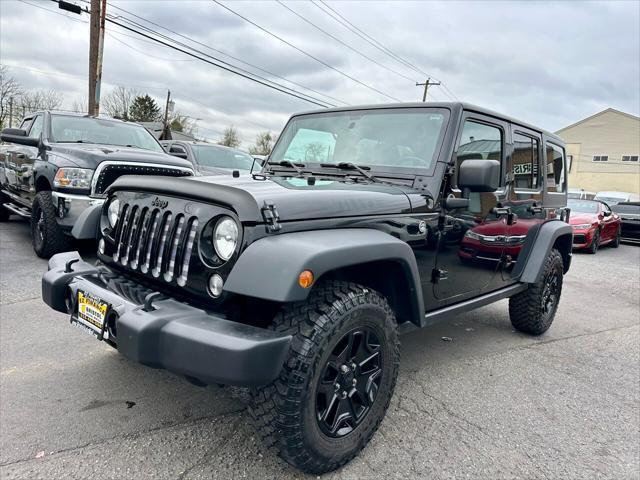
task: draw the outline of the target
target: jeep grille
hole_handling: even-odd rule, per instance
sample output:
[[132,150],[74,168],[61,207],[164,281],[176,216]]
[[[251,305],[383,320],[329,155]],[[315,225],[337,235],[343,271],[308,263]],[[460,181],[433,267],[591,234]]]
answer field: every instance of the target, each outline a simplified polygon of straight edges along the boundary
[[177,285],[184,286],[187,282],[189,265],[198,227],[198,218],[180,213],[176,213],[153,206],[143,206],[127,203],[122,206],[118,222],[115,229],[115,249],[113,255],[113,260],[130,269],[139,271],[157,278],[161,278],[168,282],[176,281]]

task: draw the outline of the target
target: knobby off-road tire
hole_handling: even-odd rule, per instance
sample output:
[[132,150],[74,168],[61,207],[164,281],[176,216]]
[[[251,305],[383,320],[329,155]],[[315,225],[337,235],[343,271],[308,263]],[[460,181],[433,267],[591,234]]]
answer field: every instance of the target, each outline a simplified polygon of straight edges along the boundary
[[[293,335],[290,352],[279,377],[272,384],[250,390],[249,412],[265,447],[276,452],[289,463],[306,472],[318,474],[334,470],[354,458],[367,444],[379,426],[387,410],[396,382],[399,360],[399,344],[395,316],[384,297],[375,291],[356,284],[338,281],[330,281],[315,286],[307,301],[285,306],[276,318],[272,327],[276,331]],[[367,401],[363,395],[358,389],[366,391]],[[341,396],[350,389],[346,397]]]
[[33,201],[31,219],[31,230],[32,242],[35,253],[42,258],[48,258],[57,253],[68,251],[72,249],[72,240],[69,236],[65,235],[59,227],[56,220],[56,209],[53,203],[51,192],[47,191],[43,191],[38,193]]
[[563,276],[563,264],[562,257],[558,250],[552,249],[545,261],[541,278],[538,282],[529,285],[528,289],[510,298],[509,303],[509,314],[512,325],[519,331],[534,335],[540,335],[548,330],[554,319],[561,295]]
[[0,222],[5,222],[9,220],[11,214],[10,211],[5,208],[4,209],[4,204],[9,202],[6,196],[2,193],[0,193]]
[[600,230],[596,230],[596,233],[595,233],[590,246],[587,249],[588,253],[593,254],[597,253],[597,251],[600,245],[600,241],[601,235]]

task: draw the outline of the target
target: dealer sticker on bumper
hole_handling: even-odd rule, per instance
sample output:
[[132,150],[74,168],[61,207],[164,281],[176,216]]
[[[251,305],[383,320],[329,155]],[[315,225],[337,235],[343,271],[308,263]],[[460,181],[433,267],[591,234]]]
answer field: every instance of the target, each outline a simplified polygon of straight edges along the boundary
[[100,299],[90,294],[78,290],[77,305],[78,305],[77,318],[72,317],[71,321],[78,326],[94,336],[98,337],[102,331],[108,309],[108,304]]

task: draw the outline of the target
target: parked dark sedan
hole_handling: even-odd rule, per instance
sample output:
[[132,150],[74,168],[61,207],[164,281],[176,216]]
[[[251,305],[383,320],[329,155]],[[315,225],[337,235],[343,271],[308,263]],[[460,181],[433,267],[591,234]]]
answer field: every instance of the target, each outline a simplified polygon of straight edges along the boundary
[[254,164],[254,158],[250,155],[237,149],[204,142],[192,141],[188,141],[167,140],[161,142],[166,151],[173,155],[189,160],[194,166],[197,172],[202,175],[211,175],[230,174],[233,170],[237,170],[241,172],[249,172]]
[[622,240],[640,244],[640,202],[623,202],[612,206],[612,210],[618,214],[621,220],[621,230]]

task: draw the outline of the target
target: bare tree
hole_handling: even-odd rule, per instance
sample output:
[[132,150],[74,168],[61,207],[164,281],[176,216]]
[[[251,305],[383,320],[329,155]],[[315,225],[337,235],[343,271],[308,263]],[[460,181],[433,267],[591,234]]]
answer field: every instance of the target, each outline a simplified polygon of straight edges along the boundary
[[5,123],[9,124],[10,103],[13,102],[14,106],[13,116],[17,115],[16,114],[19,98],[22,93],[22,87],[14,78],[9,75],[9,70],[6,66],[0,65],[0,128],[4,128]]
[[249,148],[249,152],[253,155],[269,155],[274,143],[277,138],[277,136],[267,131],[266,132],[262,132],[257,135],[255,144]]
[[109,94],[104,96],[101,101],[101,108],[106,114],[114,118],[118,118],[124,120],[128,120],[131,106],[140,93],[134,89],[129,88],[122,86],[117,86]]
[[27,113],[39,110],[54,110],[60,107],[63,102],[63,95],[59,92],[52,89],[48,90],[27,91],[23,93],[20,99],[20,105],[24,112]]
[[222,139],[218,141],[218,144],[230,147],[235,148],[239,147],[241,143],[238,135],[238,131],[232,125],[224,130]]

